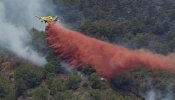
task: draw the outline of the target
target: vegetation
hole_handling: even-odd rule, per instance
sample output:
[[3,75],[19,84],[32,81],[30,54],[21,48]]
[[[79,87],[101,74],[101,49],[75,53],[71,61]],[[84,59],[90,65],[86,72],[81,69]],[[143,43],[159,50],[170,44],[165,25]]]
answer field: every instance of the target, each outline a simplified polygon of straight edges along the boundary
[[90,84],[91,82],[91,87],[95,89],[99,89],[103,87],[101,84],[101,82],[100,77],[95,74],[91,74],[89,78]]
[[42,87],[37,87],[34,91],[33,93],[32,100],[48,100],[49,98],[49,92],[46,88]]
[[67,89],[72,89],[73,90],[78,89],[81,82],[81,77],[79,75],[75,74],[74,74],[70,76],[69,75],[68,79],[65,84],[66,84]]
[[43,76],[43,72],[41,68],[28,65],[22,65],[18,67],[15,72],[16,88],[17,88],[16,93],[17,91],[17,96],[19,96],[28,89],[31,88],[33,88],[40,84],[42,80]]

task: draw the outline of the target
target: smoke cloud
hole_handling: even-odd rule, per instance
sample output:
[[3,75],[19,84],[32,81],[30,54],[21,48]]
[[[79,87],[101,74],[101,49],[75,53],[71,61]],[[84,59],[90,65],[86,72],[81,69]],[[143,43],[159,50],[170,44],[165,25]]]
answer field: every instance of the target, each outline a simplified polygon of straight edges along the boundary
[[[40,30],[44,30],[41,28],[44,27],[44,24],[40,23],[34,16],[41,16],[49,14],[53,14],[53,6],[45,0],[1,0],[0,3],[0,48],[4,48],[16,55],[20,57],[30,61],[40,66],[41,66],[47,63],[46,62],[45,57],[35,51],[29,46],[27,44],[30,40],[31,38],[29,33],[30,29],[34,27]],[[46,6],[48,8],[45,10]]]
[[114,78],[115,76],[116,75],[133,68],[140,66],[144,66],[151,69],[158,69],[170,71],[175,72],[175,58],[174,54],[172,54],[165,56],[160,54],[156,54],[142,49],[138,50],[131,50],[118,45],[114,45],[106,42],[89,37],[79,33],[79,32],[69,30],[56,23],[49,23],[47,27],[46,28],[46,39],[50,45],[61,58],[66,61],[75,68],[80,67],[83,65],[89,64],[93,66],[99,76],[106,78],[110,80]]
[[[172,84],[167,84],[166,88],[166,92],[165,90],[164,92],[153,88],[153,86],[148,92],[147,90],[146,94],[143,94],[143,96],[145,99],[146,100],[174,100],[173,97],[173,92],[172,88],[173,90]],[[150,85],[152,86],[152,82]]]
[[[145,100],[173,100],[172,94],[168,92],[166,95],[161,93],[160,91],[152,89],[153,90],[151,90],[146,93]],[[170,92],[171,92],[171,91],[170,90]]]

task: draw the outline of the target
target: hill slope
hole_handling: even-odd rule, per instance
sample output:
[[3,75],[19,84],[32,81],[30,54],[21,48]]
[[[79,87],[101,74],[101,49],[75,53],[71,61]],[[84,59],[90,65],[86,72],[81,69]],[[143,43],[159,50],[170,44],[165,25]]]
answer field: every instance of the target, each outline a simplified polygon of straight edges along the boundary
[[[0,69],[0,100],[72,100],[139,100],[143,99],[149,100],[150,95],[157,95],[151,99],[159,100],[170,99],[174,98],[175,91],[175,85],[174,87],[175,79],[174,74],[163,71],[143,69],[142,68],[134,69],[128,72],[123,73],[110,83],[100,79],[88,65],[83,69],[78,72],[76,71],[70,71],[65,63],[58,57],[53,52],[46,43],[44,33],[32,28],[31,33],[33,41],[30,42],[30,45],[40,52],[43,52],[47,58],[48,64],[43,67],[39,67],[28,63],[29,62],[15,57],[5,50],[1,50]],[[120,44],[133,49],[146,48],[152,51],[164,54],[174,51],[175,37],[174,31],[175,27],[174,23],[175,19],[175,4],[174,0],[154,0],[150,1],[144,0],[107,0],[52,0],[56,7],[56,12],[59,16],[60,20],[69,28],[80,31],[90,36],[96,37],[96,38]]]

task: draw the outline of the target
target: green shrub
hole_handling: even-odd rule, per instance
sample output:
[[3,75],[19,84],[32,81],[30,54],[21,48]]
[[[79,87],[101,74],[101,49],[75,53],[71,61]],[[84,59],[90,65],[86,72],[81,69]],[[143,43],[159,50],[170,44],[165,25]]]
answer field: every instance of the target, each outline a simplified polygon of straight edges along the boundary
[[50,91],[52,95],[56,94],[56,93],[65,91],[66,89],[65,82],[62,80],[56,80],[52,82],[49,88],[50,88]]
[[43,76],[43,71],[42,69],[35,66],[27,65],[22,65],[18,67],[15,72],[15,78],[16,82],[17,94],[18,96],[22,94],[26,89],[32,88],[40,84],[42,80]]
[[56,73],[56,68],[53,64],[49,63],[48,62],[45,66],[45,69],[46,73]]
[[74,90],[79,88],[81,81],[81,77],[77,74],[71,74],[66,81],[65,85],[66,83],[66,88],[69,89],[70,89]]
[[94,70],[90,65],[87,65],[83,66],[83,68],[81,70],[82,73],[86,75],[90,75],[95,72],[95,68]]
[[32,94],[33,94],[32,99],[35,100],[49,100],[48,96],[49,98],[49,95],[48,93],[50,92],[45,88],[43,87],[37,87]]
[[6,83],[2,82],[2,80],[0,80],[0,98],[3,98],[7,96],[8,94],[8,88]]
[[90,96],[92,100],[102,100],[101,95],[99,90],[94,90],[90,92]]
[[71,100],[72,96],[72,94],[68,92],[59,92],[54,96],[53,100]]
[[89,80],[91,84],[91,87],[94,89],[100,89],[102,85],[101,82],[100,77],[99,77],[94,73],[90,75]]

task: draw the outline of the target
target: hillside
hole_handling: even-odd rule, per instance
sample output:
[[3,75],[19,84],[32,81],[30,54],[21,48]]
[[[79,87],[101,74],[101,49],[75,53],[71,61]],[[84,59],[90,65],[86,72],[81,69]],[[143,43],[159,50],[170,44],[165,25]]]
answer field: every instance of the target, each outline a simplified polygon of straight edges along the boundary
[[[41,67],[32,64],[26,60],[17,57],[5,49],[1,49],[0,54],[0,100],[173,100],[175,92],[175,74],[166,71],[158,70],[152,70],[146,69],[141,66],[139,68],[130,70],[119,75],[112,81],[107,81],[96,75],[95,70],[91,68],[91,65],[84,65],[83,69],[74,70],[70,69],[66,63],[58,57],[48,45],[45,39],[45,33],[34,28],[30,32],[32,40],[28,44],[37,51],[43,53],[46,57],[47,63],[45,66]],[[156,53],[160,53],[165,55],[175,51],[175,35],[174,31],[175,27],[174,23],[175,19],[175,0],[154,0],[150,1],[144,0],[72,0],[50,0],[55,6],[55,13],[63,24],[70,29],[79,31],[87,35],[116,44],[119,44],[129,48],[136,49],[144,48]]]

